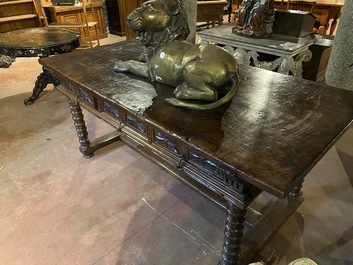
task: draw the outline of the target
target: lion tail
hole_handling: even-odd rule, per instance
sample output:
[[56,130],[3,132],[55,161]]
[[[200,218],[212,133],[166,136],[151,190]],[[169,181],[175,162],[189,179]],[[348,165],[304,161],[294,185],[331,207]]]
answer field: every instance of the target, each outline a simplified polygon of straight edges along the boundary
[[205,104],[191,103],[187,102],[174,98],[167,98],[166,101],[171,104],[178,107],[195,110],[212,110],[217,108],[230,101],[236,94],[238,90],[240,82],[239,80],[239,76],[236,72],[233,76],[232,86],[231,87],[227,94],[225,95],[220,99],[214,102]]

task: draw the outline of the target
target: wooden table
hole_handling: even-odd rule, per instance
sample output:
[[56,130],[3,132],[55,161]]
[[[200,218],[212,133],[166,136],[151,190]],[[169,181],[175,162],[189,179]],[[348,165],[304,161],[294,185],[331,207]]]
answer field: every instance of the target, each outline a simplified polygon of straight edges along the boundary
[[[234,55],[238,62],[243,65],[249,65],[251,64],[257,67],[268,70],[275,70],[284,74],[290,74],[294,76],[302,77],[302,63],[310,61],[312,54],[308,47],[313,44],[314,40],[309,37],[305,38],[295,38],[287,36],[273,34],[273,37],[265,39],[244,37],[233,33],[231,29],[235,26],[231,24],[227,24],[218,27],[205,30],[197,33],[200,37],[201,41],[223,45],[230,53]],[[258,61],[259,53],[268,54],[275,58],[273,61]]]
[[[337,24],[337,19],[338,19],[340,15],[341,9],[343,7],[345,0],[316,0],[316,4],[313,13],[315,16],[320,22],[320,27],[318,31],[318,33],[322,34],[326,34],[327,31],[330,26],[330,21],[332,18],[331,26],[329,34],[331,34],[332,35],[336,28]],[[275,0],[275,8],[285,8],[287,0]]]
[[[71,30],[65,29],[37,27],[38,28],[31,28],[12,31],[2,34],[0,34],[0,54],[2,54],[13,57],[46,57],[51,55],[65,53],[73,50],[80,46],[80,37],[78,33]],[[31,104],[35,101],[46,86],[51,83],[56,84],[56,80],[48,73],[43,66],[43,72],[38,77],[34,85],[32,96],[24,101],[25,105]]]
[[[67,96],[80,144],[80,150],[86,158],[92,156],[96,149],[120,138],[133,148],[219,205],[225,207],[227,214],[223,254],[221,264],[248,264],[255,257],[302,201],[301,188],[305,176],[344,132],[353,119],[353,92],[256,68],[245,66],[240,67],[241,84],[237,94],[231,103],[213,111],[194,111],[177,108],[165,102],[165,98],[173,96],[173,88],[132,74],[114,73],[113,68],[117,59],[137,59],[143,51],[137,41],[127,41],[120,43],[53,57],[42,58],[38,61],[61,83],[56,89]],[[243,235],[244,223],[248,206],[263,190],[279,198],[269,210]],[[90,111],[95,115],[116,127],[114,131],[108,135],[90,142],[81,107]]]

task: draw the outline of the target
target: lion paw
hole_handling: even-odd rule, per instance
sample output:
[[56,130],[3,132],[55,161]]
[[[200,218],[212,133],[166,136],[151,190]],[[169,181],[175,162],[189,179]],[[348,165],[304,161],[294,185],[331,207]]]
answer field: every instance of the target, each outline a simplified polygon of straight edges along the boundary
[[117,72],[125,72],[129,71],[128,67],[126,65],[125,61],[119,60],[115,63],[114,67],[114,71]]
[[183,84],[179,85],[178,85],[174,91],[174,94],[177,99],[188,99],[190,97],[188,93],[190,91],[188,91],[189,89],[187,85]]
[[169,103],[176,106],[178,105],[180,101],[178,99],[174,98],[166,98],[165,100]]

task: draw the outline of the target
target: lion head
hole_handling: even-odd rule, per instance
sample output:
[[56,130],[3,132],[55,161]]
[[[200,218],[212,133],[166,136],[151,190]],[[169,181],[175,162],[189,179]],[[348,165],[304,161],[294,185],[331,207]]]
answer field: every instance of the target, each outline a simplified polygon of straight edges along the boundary
[[139,38],[142,44],[146,46],[147,50],[147,56],[149,57],[153,55],[156,50],[175,40],[185,40],[190,32],[188,25],[186,13],[180,0],[151,0],[144,3],[133,11],[127,18],[128,26],[139,35]]

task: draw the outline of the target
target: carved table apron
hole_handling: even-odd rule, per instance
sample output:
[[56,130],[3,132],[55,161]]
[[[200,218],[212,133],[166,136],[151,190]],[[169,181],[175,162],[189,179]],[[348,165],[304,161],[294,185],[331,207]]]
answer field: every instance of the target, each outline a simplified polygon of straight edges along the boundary
[[[232,32],[232,27],[234,26],[228,24],[198,32],[201,39],[201,41],[224,45],[226,50],[233,54],[240,64],[250,65],[251,61],[256,67],[268,70],[276,70],[281,73],[286,74],[290,74],[298,77],[302,77],[302,61],[307,62],[311,60],[312,54],[308,47],[313,44],[313,40],[309,38],[303,38],[295,39],[291,37],[283,38],[285,36],[275,35],[271,38],[265,39],[250,38],[237,35]],[[262,53],[278,57],[275,61],[262,62],[257,59],[259,55],[258,53]]]
[[[44,28],[37,27],[39,28],[30,28],[12,31],[0,35],[0,54],[2,54],[13,57],[46,57],[51,55],[65,53],[73,50],[80,46],[80,37],[78,33],[74,31],[66,29],[52,28],[42,27]],[[24,104],[27,105],[31,104],[35,101],[46,86],[51,83],[55,85],[57,84],[55,79],[48,73],[43,66],[43,72],[38,77],[33,90],[32,96],[24,100]]]
[[[177,108],[165,102],[165,98],[173,96],[173,88],[132,74],[115,73],[113,69],[116,59],[138,59],[143,49],[135,40],[119,43],[78,52],[40,59],[39,62],[61,83],[56,89],[67,96],[80,144],[80,150],[86,158],[91,157],[98,148],[120,139],[219,205],[226,209],[227,215],[222,259],[219,264],[247,264],[255,258],[260,251],[301,203],[301,187],[305,176],[342,134],[353,119],[353,92],[327,86],[317,83],[243,65],[240,70],[241,82],[238,93],[232,102],[216,110],[200,112]],[[243,238],[243,230],[248,206],[263,190],[278,198],[270,210],[257,220]],[[81,106],[118,129],[98,140],[90,141],[82,113]]]

